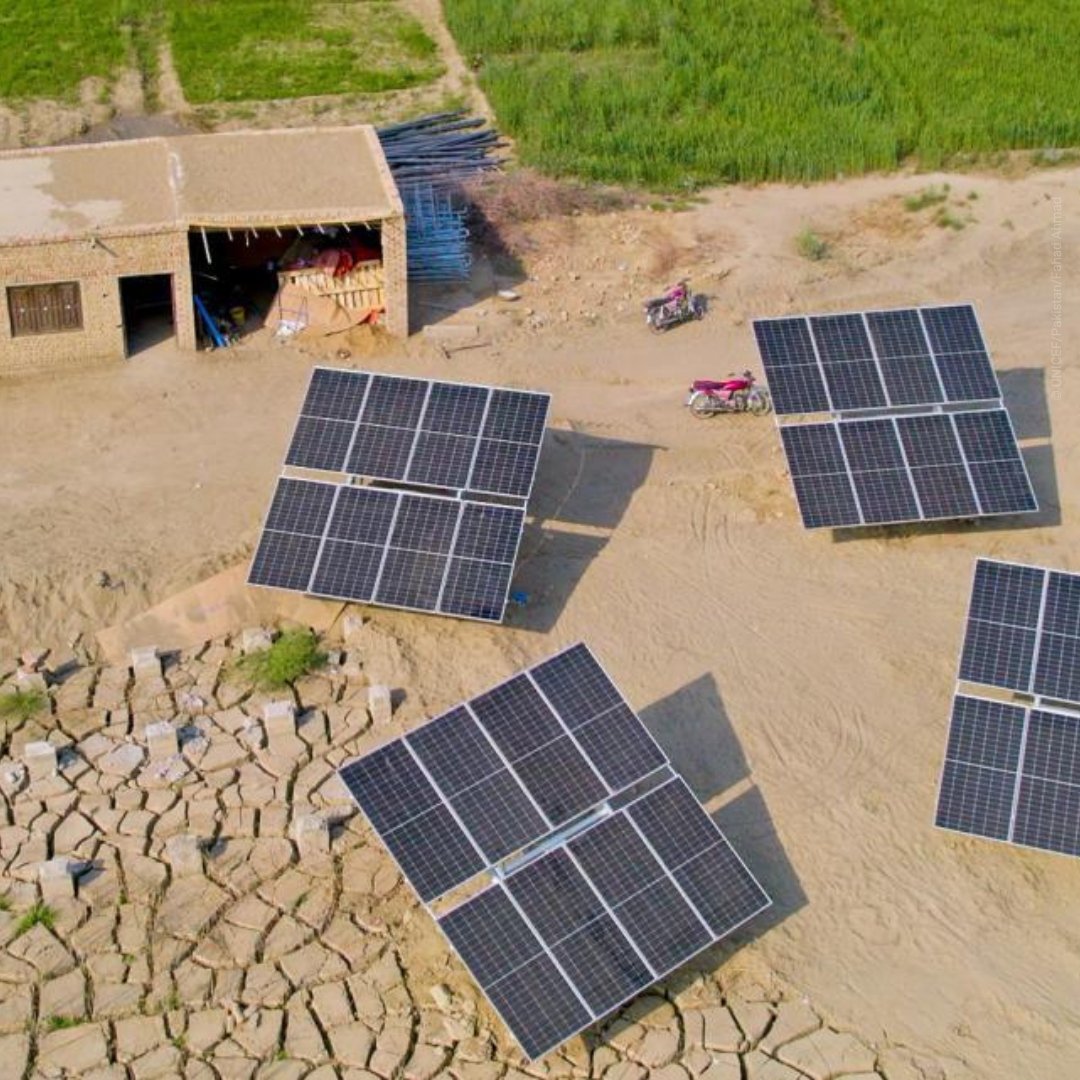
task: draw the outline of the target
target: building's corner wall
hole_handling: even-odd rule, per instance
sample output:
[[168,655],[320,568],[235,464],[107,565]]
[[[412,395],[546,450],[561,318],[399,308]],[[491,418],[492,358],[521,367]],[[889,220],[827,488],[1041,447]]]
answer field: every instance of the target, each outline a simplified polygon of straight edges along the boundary
[[404,214],[386,218],[382,223],[382,250],[386,311],[386,328],[391,335],[402,339],[409,335],[409,318],[407,272],[406,231]]

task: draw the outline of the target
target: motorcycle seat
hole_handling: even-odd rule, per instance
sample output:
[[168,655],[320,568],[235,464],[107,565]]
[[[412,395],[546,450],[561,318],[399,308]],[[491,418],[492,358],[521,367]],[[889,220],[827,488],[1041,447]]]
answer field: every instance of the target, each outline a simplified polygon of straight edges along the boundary
[[731,386],[732,380],[718,381],[712,380],[695,380],[692,387],[694,390],[707,391],[720,391],[730,388],[735,389]]

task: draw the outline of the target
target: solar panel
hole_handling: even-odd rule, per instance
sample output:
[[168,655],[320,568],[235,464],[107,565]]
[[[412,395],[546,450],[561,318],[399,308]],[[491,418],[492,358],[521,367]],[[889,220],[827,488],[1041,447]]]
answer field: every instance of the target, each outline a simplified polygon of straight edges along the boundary
[[[438,919],[445,933],[529,1057],[538,1057],[626,1001],[750,919],[771,902],[682,781],[673,778],[499,881]],[[540,977],[546,994],[535,994],[534,980]]]
[[340,769],[340,776],[422,899],[430,903],[487,870],[493,883],[437,918],[440,926],[526,1053],[535,1058],[572,1036],[768,906],[770,900],[683,782],[673,777],[666,758],[585,644],[577,644]]
[[450,497],[283,477],[279,480],[248,578],[249,583],[339,599],[495,622],[502,620],[524,518],[523,507],[479,503]]
[[755,336],[777,415],[852,411],[906,406],[998,400],[1002,396],[972,305],[953,305],[945,306],[764,319],[754,321]]
[[840,527],[988,516],[1036,511],[1038,505],[1007,413],[1003,408],[972,411],[782,425],[780,433],[804,527]]
[[287,465],[464,492],[527,499],[532,487],[550,401],[548,394],[317,367],[312,375],[286,457]]

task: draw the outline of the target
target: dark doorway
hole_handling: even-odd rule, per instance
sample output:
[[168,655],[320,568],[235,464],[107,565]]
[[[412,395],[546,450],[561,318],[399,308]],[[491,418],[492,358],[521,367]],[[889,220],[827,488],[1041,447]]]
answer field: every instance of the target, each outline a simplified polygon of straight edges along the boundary
[[126,355],[130,357],[175,336],[175,323],[172,274],[156,274],[120,278],[120,290]]

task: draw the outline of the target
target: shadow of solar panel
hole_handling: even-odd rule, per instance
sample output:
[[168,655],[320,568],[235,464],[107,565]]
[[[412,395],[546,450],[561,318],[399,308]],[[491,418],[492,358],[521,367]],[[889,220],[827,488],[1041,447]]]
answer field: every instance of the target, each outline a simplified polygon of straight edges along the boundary
[[671,881],[665,877],[630,897],[615,909],[614,914],[651,967],[660,974],[667,973],[712,943],[711,933]]
[[433,382],[421,426],[426,431],[465,436],[476,436],[480,431],[488,399],[489,392],[487,387]]
[[505,495],[525,498],[530,493],[540,447],[524,443],[502,442],[481,438],[467,486],[471,492]]
[[866,314],[867,325],[878,357],[882,359],[901,358],[929,357],[930,351],[918,309],[898,309],[870,312]]
[[435,610],[440,594],[447,561],[447,556],[391,547],[387,549],[382,572],[376,591],[375,600],[382,604],[428,611]]
[[942,777],[935,823],[938,827],[999,840],[1008,840],[1015,782],[1013,774],[956,761],[946,761]]
[[313,370],[305,400],[301,408],[301,415],[342,421],[355,422],[359,414],[370,376],[361,372],[317,367]]
[[249,584],[303,591],[307,587],[319,550],[319,538],[265,530],[262,536],[254,557],[248,579]]
[[324,545],[310,589],[312,594],[360,602],[369,601],[373,595],[383,557],[383,548],[368,544],[347,542],[328,539]]
[[569,729],[574,730],[596,717],[619,705],[625,706],[625,700],[585,645],[579,643],[543,662],[531,670],[532,679]]
[[557,827],[605,799],[609,793],[586,759],[568,736],[563,736],[513,763],[515,771],[552,825]]
[[641,722],[628,706],[620,705],[576,729],[575,735],[586,755],[593,761],[604,780],[612,790],[618,790],[666,765],[666,759],[655,742],[644,728]]
[[769,906],[769,898],[738,857],[726,840],[722,840],[674,870],[674,878],[693,905],[704,918],[715,937],[723,937]]
[[557,848],[511,875],[505,886],[531,925],[547,944],[553,945],[605,913],[604,905],[585,877],[575,865],[565,849]]
[[610,916],[605,915],[596,919],[553,948],[553,954],[595,1016],[603,1016],[652,982],[654,976],[632,945]]
[[415,429],[419,422],[430,383],[424,380],[411,379],[391,376],[376,375],[372,377],[365,404],[360,418],[364,424],[388,426],[406,429]]
[[775,367],[771,370],[766,367],[768,386],[776,415],[804,414],[830,411],[831,404],[820,369],[817,365]]
[[435,899],[483,870],[486,863],[446,806],[441,805],[383,835],[382,839],[416,892],[426,902]]
[[852,472],[852,478],[864,524],[884,524],[918,520],[922,517],[915,497],[911,480],[904,470],[885,470],[874,472]]
[[440,927],[477,981],[486,988],[518,969],[532,959],[542,954],[543,948],[539,940],[516,909],[502,887],[494,885],[439,918]]
[[905,357],[879,358],[879,367],[890,404],[896,406],[940,403],[945,399],[935,364],[929,356],[903,356]]
[[964,461],[956,433],[949,415],[933,414],[934,415],[897,417],[896,424],[907,461],[911,467],[929,466],[962,465]]
[[541,955],[498,982],[486,988],[487,997],[511,1030],[528,1057],[536,1059],[590,1023],[592,1017],[551,959],[545,955]]
[[489,862],[494,863],[515,852],[545,832],[546,824],[517,780],[505,769],[450,797],[450,804],[457,816],[478,845]]
[[972,618],[968,623],[961,659],[959,677],[966,681],[1023,691],[1029,691],[1036,638],[1036,631]]
[[980,508],[975,498],[967,471],[962,465],[912,468],[911,472],[923,519],[950,519],[979,516]]
[[475,440],[455,435],[420,431],[418,435],[407,472],[407,479],[410,483],[440,487],[461,489],[467,485],[475,447]]
[[513,569],[511,564],[492,563],[468,559],[451,558],[438,608],[444,613],[476,619],[502,621]]
[[793,483],[803,524],[807,529],[860,525],[862,520],[850,477],[844,473],[823,475],[793,476]]
[[300,416],[286,455],[286,464],[298,467],[339,472],[344,471],[354,429],[354,424],[340,421]]
[[495,389],[491,394],[483,430],[483,438],[523,443],[538,446],[542,440],[550,399],[548,395],[531,392]]
[[854,410],[884,407],[888,403],[875,361],[867,360],[822,365],[833,410]]
[[376,426],[363,423],[357,425],[353,444],[346,465],[346,471],[356,475],[378,477],[393,480],[404,479],[416,433],[410,429]]
[[1014,843],[1075,856],[1080,854],[1080,787],[1023,777],[1020,784],[1012,839]]
[[825,365],[858,360],[873,360],[873,354],[868,333],[861,314],[852,313],[835,315],[814,316],[809,320],[813,338],[816,345],[818,358]]
[[817,359],[807,320],[801,316],[797,318],[755,320],[753,327],[759,351],[768,376],[771,382],[773,368],[801,365],[816,365]]
[[264,528],[271,530],[319,537],[324,529],[334,502],[336,489],[334,485],[309,481],[281,478],[278,482]]
[[404,494],[400,498],[400,503],[392,531],[390,543],[393,547],[438,554],[448,554],[451,549],[462,504],[456,500]]

